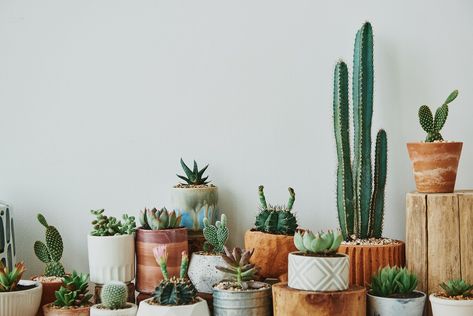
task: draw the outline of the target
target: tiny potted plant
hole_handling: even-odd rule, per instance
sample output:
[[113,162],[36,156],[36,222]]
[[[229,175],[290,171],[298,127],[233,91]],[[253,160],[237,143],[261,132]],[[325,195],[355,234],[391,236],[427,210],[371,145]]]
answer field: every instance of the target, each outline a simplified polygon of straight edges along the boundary
[[182,252],[181,259],[179,278],[174,276],[170,277],[167,268],[168,255],[167,250],[167,246],[163,245],[156,248],[155,255],[157,261],[162,271],[164,278],[156,288],[151,298],[145,300],[140,303],[137,316],[153,316],[157,315],[180,316],[209,316],[209,311],[206,301],[197,296],[197,291],[189,279],[185,278],[188,265],[188,258],[186,250]]
[[433,293],[429,296],[432,308],[433,316],[449,316],[453,315],[458,316],[469,316],[473,315],[473,285],[461,279],[452,279],[439,285],[445,291],[438,293]]
[[40,306],[42,289],[42,284],[36,281],[20,280],[26,268],[23,262],[16,263],[11,270],[7,267],[4,266],[2,261],[0,261],[0,315],[5,316],[35,316]]
[[[45,244],[41,241],[36,241],[34,244],[34,251],[37,258],[45,264],[45,269],[43,275],[33,277],[32,280],[40,282],[43,288],[41,302],[41,306],[53,302],[55,299],[55,292],[61,287],[65,275],[65,271],[61,261],[63,250],[63,241],[61,236],[56,227],[49,225],[45,218],[42,214],[38,214],[37,218],[40,224],[46,228],[45,235]],[[40,310],[38,315],[42,315],[42,311]]]
[[423,142],[408,143],[407,146],[415,178],[416,186],[418,192],[429,193],[450,193],[454,191],[458,166],[460,158],[463,142],[448,142],[444,140],[440,132],[444,125],[448,116],[449,104],[457,98],[458,94],[458,90],[454,90],[447,98],[443,104],[437,109],[434,116],[430,108],[426,105],[422,105],[419,109],[418,113],[419,121],[421,126],[427,134],[425,141]]
[[73,271],[71,275],[66,275],[64,278],[63,284],[59,290],[55,292],[56,300],[52,303],[47,304],[43,306],[43,311],[45,316],[90,316],[90,308],[91,304],[90,301],[92,294],[88,293],[88,283],[89,275],[80,273]]
[[91,214],[97,217],[92,221],[93,229],[88,236],[88,252],[90,276],[91,281],[98,284],[104,284],[110,281],[121,281],[126,283],[132,281],[135,274],[135,246],[134,235],[136,228],[135,217],[124,214],[121,221],[112,216],[104,215],[104,209],[99,210],[91,210]]
[[136,253],[137,263],[136,286],[137,291],[144,294],[151,294],[159,283],[163,278],[161,270],[153,256],[153,249],[161,245],[167,245],[169,259],[167,267],[170,274],[175,275],[179,274],[180,264],[180,256],[183,251],[188,251],[187,233],[187,229],[181,226],[181,215],[177,215],[176,211],[168,211],[164,208],[157,210],[156,208],[150,209],[145,209],[140,212],[139,219],[142,226],[137,229],[136,238]]
[[388,267],[380,268],[376,274],[372,276],[372,280],[368,294],[368,315],[396,316],[400,315],[407,316],[422,316],[424,311],[424,306],[426,297],[425,293],[415,290],[417,286],[417,277],[405,268],[393,267]]
[[221,221],[217,221],[215,225],[211,225],[208,219],[204,218],[204,226],[203,233],[206,240],[203,251],[194,252],[191,257],[188,275],[190,280],[195,286],[199,293],[207,293],[211,294],[213,285],[217,283],[223,279],[224,275],[221,271],[217,270],[216,266],[225,264],[225,262],[221,255],[224,251],[224,247],[229,237],[229,231],[227,225],[227,219],[225,214],[221,214]]
[[128,293],[128,288],[126,284],[122,282],[118,281],[112,281],[105,284],[102,289],[100,294],[101,300],[101,304],[97,304],[92,306],[90,312],[90,316],[135,316],[137,311],[137,306],[131,303],[127,303]]
[[297,289],[311,291],[342,291],[348,289],[349,283],[349,259],[348,255],[336,253],[343,239],[342,235],[340,231],[334,231],[322,232],[315,234],[307,230],[302,234],[298,230],[294,237],[294,243],[299,252],[292,252],[289,254],[288,277],[288,286]]
[[256,218],[255,224],[255,228],[246,231],[244,239],[246,249],[254,249],[255,253],[251,262],[260,268],[259,275],[263,278],[277,278],[281,281],[287,281],[288,258],[288,254],[296,250],[294,243],[294,234],[298,225],[296,218],[292,212],[295,199],[295,193],[293,189],[289,187],[289,199],[286,206],[275,206],[267,204],[264,192],[264,188],[261,184],[258,190],[260,203],[259,212]]

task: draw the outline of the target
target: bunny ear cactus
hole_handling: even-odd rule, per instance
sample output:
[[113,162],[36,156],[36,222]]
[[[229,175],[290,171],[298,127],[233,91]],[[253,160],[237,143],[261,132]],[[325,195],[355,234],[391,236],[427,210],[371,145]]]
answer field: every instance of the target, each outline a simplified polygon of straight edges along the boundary
[[101,300],[102,304],[105,308],[114,310],[115,309],[122,309],[127,306],[128,290],[127,286],[124,282],[113,281],[104,285],[101,292]]
[[181,223],[182,216],[177,214],[174,210],[169,212],[165,207],[157,211],[157,208],[149,209],[146,208],[142,211],[140,211],[139,219],[143,229],[153,230],[168,229],[179,227]]
[[455,100],[458,95],[458,90],[454,90],[447,98],[443,104],[443,105],[438,108],[435,113],[435,116],[433,116],[431,109],[426,105],[421,106],[418,111],[419,121],[421,126],[427,134],[425,141],[426,142],[443,141],[443,138],[440,132],[444,125],[448,116],[449,109],[448,104]]
[[345,240],[358,238],[381,237],[382,233],[384,213],[384,197],[387,169],[387,136],[384,130],[379,130],[376,139],[374,177],[373,176],[371,157],[371,127],[373,107],[373,90],[374,80],[373,57],[373,34],[371,24],[367,21],[357,33],[355,41],[353,73],[353,95],[354,157],[352,162],[351,156],[349,129],[349,84],[347,64],[340,60],[335,67],[334,74],[334,96],[333,100],[334,126],[338,160],[337,175],[337,205],[340,228]]
[[321,254],[323,255],[336,253],[343,239],[342,235],[340,231],[329,231],[327,232],[322,232],[314,234],[310,231],[305,231],[302,235],[298,230],[294,237],[294,243],[297,249],[303,253],[316,254]]
[[215,225],[211,225],[207,217],[204,218],[203,222],[204,226],[203,230],[203,234],[206,240],[204,244],[204,251],[209,252],[211,248],[214,253],[222,253],[224,250],[224,246],[229,236],[229,230],[227,226],[227,219],[225,214],[221,214],[221,220],[217,221]]
[[64,267],[60,261],[63,253],[63,241],[61,235],[55,227],[48,224],[45,218],[42,214],[38,214],[37,217],[38,221],[46,228],[45,239],[46,237],[46,244],[40,241],[36,241],[34,244],[34,251],[37,257],[41,261],[46,264],[44,275],[49,276],[63,277],[65,274]]

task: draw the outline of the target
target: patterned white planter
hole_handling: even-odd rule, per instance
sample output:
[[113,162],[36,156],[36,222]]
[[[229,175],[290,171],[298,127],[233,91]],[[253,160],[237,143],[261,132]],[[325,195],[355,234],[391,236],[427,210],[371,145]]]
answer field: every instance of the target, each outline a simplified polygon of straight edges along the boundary
[[135,316],[137,312],[137,305],[130,303],[127,304],[132,306],[124,309],[113,310],[100,308],[99,307],[100,304],[93,305],[90,310],[90,316]]
[[102,236],[94,236],[88,235],[88,251],[90,278],[91,282],[100,284],[104,284],[110,281],[119,281],[127,283],[134,279],[135,271],[135,248],[134,235]]
[[[391,315],[396,316],[421,316],[423,315],[426,296],[424,293],[416,291],[417,293],[421,293],[423,295],[421,297],[413,298],[392,298],[380,297],[372,295],[368,293],[368,316],[379,316],[377,315],[387,316]],[[455,314],[451,314],[452,315],[458,316]]]
[[15,258],[16,252],[14,230],[14,223],[12,215],[12,210],[10,206],[6,203],[0,201],[0,261],[11,270],[16,261]]
[[27,286],[33,284],[37,285],[34,288],[22,291],[6,292],[0,292],[0,315],[5,316],[35,316],[40,306],[42,291],[42,287],[41,283],[35,281],[21,280],[18,284]]
[[323,257],[305,256],[298,252],[293,252],[289,254],[288,263],[288,286],[295,289],[311,291],[340,291],[348,289],[349,283],[349,257],[346,255],[342,255],[335,257]]
[[137,316],[158,316],[156,315],[165,316],[210,316],[208,307],[206,301],[200,298],[197,299],[200,300],[196,303],[191,305],[165,306],[163,305],[154,305],[147,303],[153,298],[142,301],[139,306]]
[[435,296],[435,294],[431,294],[429,297],[431,304],[433,316],[469,316],[473,315],[473,300],[453,300]]
[[192,256],[189,267],[188,274],[189,278],[196,288],[198,292],[205,293],[212,293],[212,286],[221,281],[225,277],[224,273],[220,271],[215,268],[217,266],[225,266],[226,264],[221,256],[213,255],[204,255],[200,252],[192,253]]
[[218,212],[217,206],[218,200],[218,191],[217,187],[205,187],[203,188],[172,188],[171,193],[171,200],[172,208],[180,214],[182,215],[181,224],[187,228],[193,230],[203,230],[203,218],[207,217],[212,225],[214,223]]

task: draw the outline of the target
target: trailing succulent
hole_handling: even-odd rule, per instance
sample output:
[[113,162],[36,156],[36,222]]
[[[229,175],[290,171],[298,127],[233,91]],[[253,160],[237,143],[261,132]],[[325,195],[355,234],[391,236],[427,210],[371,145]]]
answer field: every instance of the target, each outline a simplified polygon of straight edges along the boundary
[[55,292],[56,299],[53,305],[61,308],[76,307],[80,307],[85,306],[90,304],[89,300],[92,298],[92,294],[88,293],[88,281],[89,275],[80,273],[74,272],[70,275],[66,275],[64,278],[63,284],[60,289]]
[[221,214],[221,221],[216,221],[216,225],[211,225],[207,217],[203,219],[204,228],[203,229],[203,234],[206,240],[204,244],[204,251],[206,252],[223,253],[225,244],[228,239],[229,235],[229,230],[227,226],[227,219],[225,214]]
[[37,217],[38,221],[46,228],[45,237],[46,244],[41,241],[36,241],[34,244],[34,250],[35,254],[39,260],[46,264],[44,275],[48,277],[54,276],[57,277],[63,277],[65,273],[64,267],[60,261],[62,257],[63,251],[63,241],[61,235],[55,227],[48,224],[45,218],[42,214],[38,214]]
[[187,252],[183,251],[181,257],[180,275],[178,279],[174,276],[170,277],[167,270],[167,263],[168,255],[165,247],[158,247],[157,252],[155,255],[157,262],[161,269],[164,278],[155,289],[153,296],[153,302],[160,305],[185,305],[194,303],[196,301],[197,291],[191,281],[186,276],[189,261]]
[[340,231],[334,231],[330,230],[327,232],[321,232],[314,234],[310,231],[306,230],[302,235],[298,230],[294,236],[294,244],[298,250],[305,254],[320,254],[324,255],[336,253],[343,239],[343,237]]
[[465,297],[469,297],[473,296],[473,284],[468,283],[461,279],[452,279],[454,280],[449,280],[440,284],[440,287],[444,290],[446,295],[450,297],[460,296]]
[[151,230],[170,229],[179,227],[181,222],[181,215],[177,215],[177,214],[174,210],[169,212],[165,207],[157,211],[157,208],[149,209],[146,208],[142,211],[140,211],[139,220],[142,228],[144,229]]
[[254,249],[250,250],[243,250],[239,248],[234,248],[231,252],[225,245],[224,249],[225,253],[221,256],[226,263],[226,267],[216,266],[216,270],[217,269],[225,274],[227,278],[234,282],[239,287],[243,289],[247,289],[251,283],[249,285],[249,281],[253,281],[254,277],[258,270],[255,265],[250,263],[250,259],[254,252]]
[[433,116],[431,109],[427,105],[423,105],[420,107],[418,112],[419,120],[421,126],[427,134],[425,141],[426,142],[443,141],[443,138],[440,132],[444,125],[448,116],[449,109],[448,104],[455,100],[458,95],[458,90],[454,90],[447,98],[443,104],[443,105],[436,109],[435,116]]
[[106,308],[112,310],[125,308],[127,306],[128,290],[127,286],[124,282],[113,281],[104,285],[100,294],[101,300],[101,305]]
[[371,294],[382,297],[390,297],[405,296],[410,294],[416,289],[417,285],[417,279],[416,275],[410,272],[405,268],[393,267],[387,266],[383,268],[380,268],[376,274],[372,276],[371,289]]
[[15,290],[23,274],[26,270],[24,263],[20,262],[16,263],[11,271],[3,265],[2,261],[0,261],[0,292],[9,292]]
[[295,201],[295,193],[293,189],[289,187],[288,190],[290,195],[289,200],[286,206],[273,206],[266,203],[266,199],[264,193],[264,186],[260,184],[259,191],[260,209],[255,222],[255,229],[258,231],[275,234],[294,235],[297,225],[297,221],[292,211],[293,205]]
[[92,221],[93,229],[91,233],[92,236],[105,236],[126,235],[130,235],[136,232],[136,227],[135,216],[130,216],[126,214],[122,215],[122,220],[118,220],[116,217],[104,215],[104,208],[99,210],[91,210],[91,214],[97,218]]
[[186,175],[186,176],[179,175],[177,174],[178,177],[186,182],[185,184],[190,185],[205,185],[209,183],[211,181],[207,181],[208,177],[209,176],[203,177],[204,173],[208,167],[210,165],[207,165],[203,168],[199,170],[196,162],[194,159],[193,166],[193,170],[190,169],[185,163],[181,157],[180,163]]
[[349,79],[347,65],[342,60],[336,64],[334,72],[334,89],[333,104],[334,130],[336,142],[338,162],[337,173],[337,199],[338,217],[341,231],[345,240],[370,237],[381,238],[383,227],[385,186],[387,171],[387,134],[382,128],[378,131],[376,139],[374,170],[372,169],[371,128],[373,108],[373,93],[374,79],[373,56],[373,34],[371,24],[367,21],[356,34],[354,54],[353,75],[353,94],[354,158],[351,160],[351,154],[349,128]]

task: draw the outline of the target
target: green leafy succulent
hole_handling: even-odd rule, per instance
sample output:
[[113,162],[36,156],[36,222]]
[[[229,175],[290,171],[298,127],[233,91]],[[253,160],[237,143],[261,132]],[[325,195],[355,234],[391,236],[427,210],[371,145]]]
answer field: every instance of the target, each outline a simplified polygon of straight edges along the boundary
[[7,292],[14,291],[23,274],[26,270],[25,266],[23,262],[19,262],[15,264],[15,265],[11,271],[3,265],[2,261],[0,259],[0,292]]
[[320,254],[325,254],[336,253],[343,239],[341,231],[334,231],[322,232],[315,234],[308,230],[301,234],[298,230],[294,236],[294,243],[297,249],[303,253]]
[[393,267],[387,266],[383,268],[380,268],[376,274],[372,276],[371,289],[371,293],[376,296],[387,297],[395,297],[401,295],[409,295],[416,289],[418,281],[416,275],[410,272],[405,268],[400,268],[396,266]]
[[473,295],[472,293],[473,289],[473,284],[468,283],[461,279],[454,279],[446,281],[440,284],[440,286],[445,292],[448,296],[453,297],[458,296],[469,297]]
[[80,273],[74,272],[70,275],[66,275],[64,278],[63,284],[59,290],[55,292],[56,299],[53,305],[61,308],[68,307],[80,307],[84,306],[89,305],[92,294],[88,293],[88,281],[89,275]]
[[104,209],[98,210],[91,210],[91,214],[97,218],[92,221],[93,229],[91,233],[92,236],[105,236],[126,235],[130,235],[136,232],[136,228],[135,216],[130,216],[126,214],[122,215],[122,220],[118,220],[118,219],[112,216],[108,216],[104,215]]
[[207,165],[199,171],[198,165],[194,159],[193,166],[193,170],[190,169],[185,163],[182,158],[181,158],[180,162],[183,169],[186,175],[187,176],[177,175],[180,179],[181,179],[185,181],[188,185],[205,185],[209,183],[211,181],[207,181],[208,177],[209,176],[203,177],[204,173],[208,167],[210,165]]
[[157,208],[149,209],[146,208],[142,211],[140,211],[139,219],[142,227],[144,229],[150,230],[169,229],[175,228],[180,226],[182,216],[177,214],[174,210],[169,212],[165,207],[157,211]]
[[231,251],[226,247],[224,247],[225,254],[221,255],[226,264],[226,267],[217,266],[215,268],[224,273],[229,279],[233,281],[242,288],[247,288],[248,286],[246,282],[251,281],[255,278],[254,277],[258,270],[256,266],[250,263],[250,259],[254,252],[254,249],[250,250],[243,250],[237,247]]

